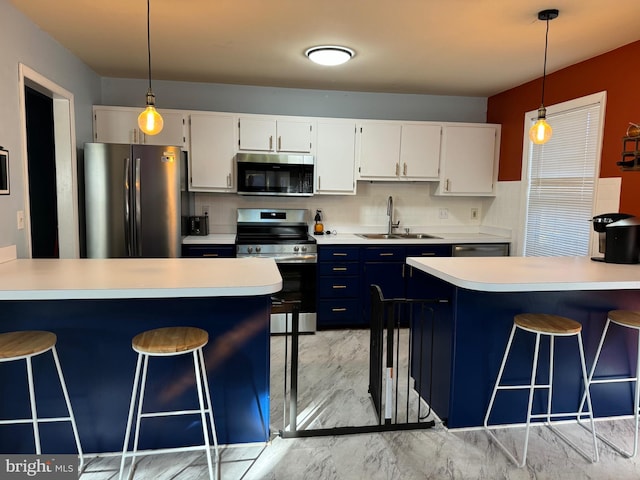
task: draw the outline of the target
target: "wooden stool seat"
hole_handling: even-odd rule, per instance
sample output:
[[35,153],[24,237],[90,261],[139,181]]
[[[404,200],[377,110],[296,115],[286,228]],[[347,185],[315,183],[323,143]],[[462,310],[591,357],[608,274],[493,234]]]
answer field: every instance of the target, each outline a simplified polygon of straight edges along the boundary
[[132,341],[132,347],[136,352],[152,355],[169,355],[179,353],[186,353],[202,347],[208,343],[208,333],[204,330],[193,327],[166,327],[145,331],[135,336]]
[[562,335],[575,335],[581,332],[582,328],[581,323],[568,318],[560,316],[548,314],[537,314],[526,313],[516,315],[514,319],[514,323],[521,328],[533,332],[537,332],[545,334]]
[[618,310],[613,310],[608,313],[608,318],[614,323],[624,326],[632,328],[640,329],[640,311]]
[[34,356],[46,352],[56,344],[57,338],[54,333],[46,331],[19,331],[0,334],[0,359],[8,360],[28,356]]

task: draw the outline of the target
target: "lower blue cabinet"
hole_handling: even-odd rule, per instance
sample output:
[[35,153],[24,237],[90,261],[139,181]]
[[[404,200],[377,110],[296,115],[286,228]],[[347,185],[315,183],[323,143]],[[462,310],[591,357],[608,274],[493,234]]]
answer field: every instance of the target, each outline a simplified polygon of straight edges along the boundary
[[322,329],[351,327],[360,325],[362,313],[360,307],[360,254],[360,248],[356,246],[320,246],[318,254],[317,311],[317,329]]

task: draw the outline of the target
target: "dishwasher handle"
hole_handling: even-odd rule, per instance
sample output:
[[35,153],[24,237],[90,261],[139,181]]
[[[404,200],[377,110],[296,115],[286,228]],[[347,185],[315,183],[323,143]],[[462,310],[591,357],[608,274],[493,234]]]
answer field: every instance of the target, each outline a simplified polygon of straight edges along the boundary
[[452,252],[452,257],[484,257],[505,256],[509,256],[509,244],[505,243],[498,244],[467,244],[453,245]]

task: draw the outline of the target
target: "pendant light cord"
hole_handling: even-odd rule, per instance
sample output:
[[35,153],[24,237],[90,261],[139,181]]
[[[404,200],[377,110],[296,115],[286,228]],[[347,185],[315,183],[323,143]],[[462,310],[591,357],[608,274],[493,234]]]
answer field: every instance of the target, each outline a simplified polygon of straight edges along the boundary
[[[148,66],[148,72],[149,88],[149,92],[153,91],[152,90],[151,85],[151,60],[150,37],[150,0],[147,0],[147,32]],[[546,52],[544,57],[546,58]],[[548,26],[548,21],[547,24]],[[546,59],[545,61],[546,64]],[[546,51],[546,47],[545,50]]]
[[547,54],[548,44],[549,22],[549,18],[547,15],[546,22],[545,47],[544,52],[543,77],[542,88],[541,105],[544,105],[544,96],[545,90],[546,72]]

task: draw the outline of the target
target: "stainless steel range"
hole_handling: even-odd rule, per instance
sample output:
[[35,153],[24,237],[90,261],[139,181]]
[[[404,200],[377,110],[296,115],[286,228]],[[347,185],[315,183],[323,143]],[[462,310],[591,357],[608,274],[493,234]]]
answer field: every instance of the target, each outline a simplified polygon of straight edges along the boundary
[[[311,219],[310,211],[306,209],[246,209],[242,208],[237,210],[236,257],[260,257],[273,258],[276,262],[283,279],[283,289],[274,296],[274,302],[281,300],[300,300],[300,332],[314,332],[316,328],[316,284],[317,250],[316,239],[308,234],[308,226]],[[287,326],[286,314],[274,313],[271,316],[271,333],[284,333]],[[288,331],[292,330],[289,322]]]

